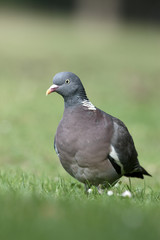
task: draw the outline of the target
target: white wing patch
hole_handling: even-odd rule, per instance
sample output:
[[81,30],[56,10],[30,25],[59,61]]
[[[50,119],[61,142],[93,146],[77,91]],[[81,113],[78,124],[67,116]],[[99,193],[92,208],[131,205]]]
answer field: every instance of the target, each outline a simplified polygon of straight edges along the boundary
[[96,107],[88,100],[83,100],[82,103],[83,106],[88,108],[90,110],[96,110]]
[[111,150],[110,155],[116,162],[119,161],[120,161],[116,152],[113,146],[111,144]]
[[59,158],[59,153],[56,145],[54,141],[54,147],[55,151]]
[[124,172],[123,166],[119,159],[114,147],[111,145],[111,151],[109,155],[110,155],[121,168],[121,171]]

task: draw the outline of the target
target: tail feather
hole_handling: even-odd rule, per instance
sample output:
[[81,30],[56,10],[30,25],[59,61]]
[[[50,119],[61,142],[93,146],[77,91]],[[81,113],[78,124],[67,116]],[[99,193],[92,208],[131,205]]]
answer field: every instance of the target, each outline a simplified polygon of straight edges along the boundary
[[147,172],[142,166],[141,168],[143,176],[144,175],[146,175],[152,177],[152,175]]
[[139,167],[138,171],[133,172],[124,174],[124,176],[129,177],[135,177],[139,178],[144,179],[144,176],[143,175],[151,176],[144,168],[140,166],[140,169]]

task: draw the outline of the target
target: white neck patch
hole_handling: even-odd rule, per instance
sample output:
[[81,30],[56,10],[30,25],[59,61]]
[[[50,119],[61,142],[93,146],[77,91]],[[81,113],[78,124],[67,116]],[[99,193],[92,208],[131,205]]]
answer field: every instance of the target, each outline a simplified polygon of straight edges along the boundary
[[82,104],[85,108],[86,106],[88,110],[96,110],[96,107],[88,100],[84,100],[83,99]]

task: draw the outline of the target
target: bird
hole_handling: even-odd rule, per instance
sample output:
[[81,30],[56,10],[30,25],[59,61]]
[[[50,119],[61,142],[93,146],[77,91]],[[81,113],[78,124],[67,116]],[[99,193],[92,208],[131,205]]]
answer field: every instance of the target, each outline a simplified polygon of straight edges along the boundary
[[62,96],[64,100],[64,111],[63,116],[58,126],[54,140],[54,148],[58,156],[63,167],[69,174],[80,182],[85,184],[88,188],[93,185],[97,187],[101,185],[106,187],[113,186],[122,176],[139,178],[143,179],[145,175],[152,176],[139,164],[138,156],[133,139],[124,123],[120,120],[94,106],[88,98],[84,87],[79,77],[75,74],[71,72],[59,72],[53,78],[53,83],[46,92],[46,95],[56,92]]

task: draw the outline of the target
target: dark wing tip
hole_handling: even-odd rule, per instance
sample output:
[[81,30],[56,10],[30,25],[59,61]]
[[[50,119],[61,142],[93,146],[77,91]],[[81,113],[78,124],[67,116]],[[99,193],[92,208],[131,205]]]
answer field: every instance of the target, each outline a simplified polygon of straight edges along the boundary
[[146,175],[152,177],[152,175],[147,172],[143,167],[141,167],[141,171],[143,175]]
[[123,176],[130,177],[134,177],[144,179],[144,176],[142,175],[146,175],[151,177],[153,176],[149,174],[144,168],[140,166],[140,167],[139,171],[134,172],[130,173],[123,174],[125,175]]
[[130,173],[124,174],[124,176],[129,177],[134,177],[144,179],[144,177],[142,173],[140,172],[134,172]]

